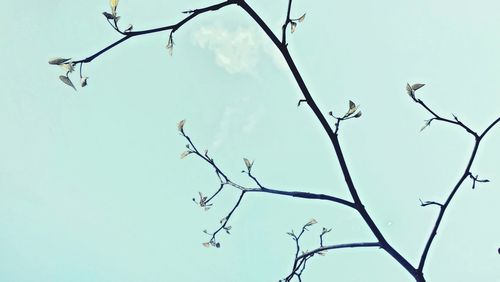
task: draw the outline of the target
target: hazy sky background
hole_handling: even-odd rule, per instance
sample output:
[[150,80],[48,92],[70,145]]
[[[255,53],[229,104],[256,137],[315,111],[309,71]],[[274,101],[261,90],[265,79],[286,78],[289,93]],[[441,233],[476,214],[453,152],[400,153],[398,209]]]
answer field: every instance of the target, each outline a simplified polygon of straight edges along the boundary
[[[330,244],[375,240],[356,212],[336,205],[270,195],[248,195],[231,221],[232,234],[220,236],[221,249],[205,248],[200,244],[208,240],[202,229],[215,230],[238,197],[238,191],[227,189],[207,213],[190,201],[200,191],[207,194],[218,188],[213,170],[195,158],[178,159],[186,144],[175,129],[178,120],[187,119],[186,130],[200,148],[207,148],[226,173],[241,184],[251,184],[240,172],[244,167],[242,157],[255,159],[254,173],[266,186],[286,190],[303,190],[349,198],[340,170],[325,133],[307,106],[295,107],[301,95],[287,67],[266,37],[239,7],[231,7],[198,17],[176,32],[173,57],[165,50],[168,32],[132,39],[83,67],[89,86],[76,92],[57,79],[64,71],[46,62],[54,56],[84,58],[120,37],[108,25],[101,13],[109,9],[108,1],[0,1],[1,46],[0,147],[0,281],[11,282],[67,281],[78,282],[234,281],[239,282],[278,281],[291,269],[295,243],[284,233],[298,229],[312,217],[320,222],[304,236],[303,249],[315,249],[322,226],[334,229],[325,239]],[[420,208],[418,199],[443,201],[465,168],[474,142],[463,130],[436,122],[420,134],[419,130],[429,115],[410,100],[405,91],[406,81],[428,84],[417,93],[435,110],[448,118],[453,113],[476,131],[483,131],[500,113],[498,78],[500,74],[500,2],[491,0],[465,1],[295,1],[291,12],[295,18],[307,12],[306,20],[298,25],[296,33],[289,35],[289,48],[309,88],[323,112],[345,113],[349,99],[361,104],[362,118],[343,123],[340,138],[353,178],[369,212],[393,246],[416,265],[438,211],[435,207]],[[496,127],[482,143],[472,172],[493,181],[473,189],[467,179],[450,207],[433,246],[424,272],[429,281],[500,281],[500,227],[498,223],[500,192],[500,128]],[[303,281],[412,281],[411,277],[381,249],[338,250],[310,260]],[[214,1],[143,1],[121,0],[118,9],[121,27],[133,23],[136,30],[171,24],[185,17],[180,11],[211,5]],[[248,1],[278,34],[285,16],[286,1],[253,1]],[[78,73],[71,75],[76,84]]]

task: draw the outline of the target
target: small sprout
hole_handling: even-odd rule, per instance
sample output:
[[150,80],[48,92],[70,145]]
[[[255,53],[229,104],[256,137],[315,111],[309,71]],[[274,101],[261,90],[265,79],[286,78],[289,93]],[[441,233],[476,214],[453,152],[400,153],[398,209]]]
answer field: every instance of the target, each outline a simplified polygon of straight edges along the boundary
[[205,202],[207,198],[206,196],[202,196],[204,195],[200,192],[199,191],[200,201],[201,202]]
[[333,116],[333,111],[330,111],[327,113],[331,116]]
[[323,235],[332,231],[331,227],[330,229],[328,229],[324,227],[323,227],[321,236],[322,235]]
[[225,217],[220,220],[220,224],[225,224],[223,223],[227,222],[227,217]]
[[178,126],[178,130],[182,133],[184,133],[183,127],[184,127],[186,120],[184,120],[186,119],[182,120],[179,122],[177,128]]
[[352,117],[357,118],[358,118],[362,116],[362,112],[360,111],[356,113],[357,114]]
[[420,199],[419,200],[420,202],[422,207],[424,207],[431,204],[431,202],[429,201],[425,201],[425,202]]
[[219,242],[217,242],[216,244],[215,242],[215,247],[217,248],[221,248],[219,247],[221,246]]
[[318,255],[325,256],[327,252],[326,250],[324,251],[322,251],[318,252]]
[[300,22],[300,23],[304,21],[306,16],[306,13],[305,13],[300,17],[298,18],[298,22]]
[[212,205],[213,204],[208,204],[207,201],[208,198],[205,196],[200,192],[199,193],[199,202],[196,202],[195,198],[194,200],[193,198],[194,203],[195,201],[199,206],[205,208],[205,211],[209,210]]
[[59,65],[68,73],[70,73],[74,71],[74,66],[73,62],[69,62]]
[[114,20],[115,18],[115,16],[114,15],[107,12],[103,12],[102,14],[104,15],[107,20]]
[[294,238],[296,237],[296,236],[293,230],[291,232],[287,232],[286,234]]
[[425,84],[415,83],[417,84],[414,84],[410,87],[414,90],[412,91],[415,91],[423,87],[424,85],[425,87]]
[[417,83],[410,86],[409,82],[408,84],[407,82],[406,88],[408,95],[410,95],[413,99],[416,91],[424,86],[425,86],[425,84]]
[[300,99],[297,105],[298,108],[301,104],[301,103],[306,102],[308,101],[305,99]]
[[204,228],[203,233],[204,233],[208,235],[212,235],[210,234],[209,233],[206,229],[205,229]]
[[425,128],[426,128],[431,125],[431,123],[433,119],[428,119],[430,120],[425,120],[425,124],[424,125],[420,130],[421,133]]
[[76,88],[75,87],[69,78],[66,76],[61,75],[60,77],[59,75],[59,78],[62,82],[71,87],[76,91]]
[[202,243],[203,246],[207,248],[210,247],[210,242],[206,242]]
[[110,4],[111,10],[113,15],[116,16],[116,11],[118,4],[119,0],[110,0]]
[[310,226],[318,223],[313,217],[306,225],[306,226]]
[[54,65],[60,65],[67,62],[68,61],[72,59],[70,58],[66,58],[56,57],[58,58],[54,58],[48,61],[50,62],[47,63]]
[[296,31],[297,23],[293,21],[291,23],[291,33],[294,33]]
[[169,39],[167,43],[166,48],[168,51],[170,56],[174,55],[173,54],[174,41],[173,40],[172,34],[170,34]]
[[82,87],[88,86],[87,85],[87,83],[88,77],[82,77],[80,81],[81,88]]
[[358,108],[354,102],[350,100],[349,103],[349,109],[346,115],[347,116],[348,116],[354,113],[355,111],[356,113],[357,108]]
[[133,30],[133,26],[134,25],[130,24],[128,26],[124,31],[125,33],[130,32]]
[[251,161],[246,158],[243,158],[245,164],[248,170],[248,172],[250,172],[253,165],[254,161]]
[[192,153],[192,151],[184,151],[180,156],[181,159],[183,159],[188,156],[188,155]]
[[410,95],[413,99],[414,95],[414,91],[410,85],[411,84],[407,83],[406,88],[408,95]]

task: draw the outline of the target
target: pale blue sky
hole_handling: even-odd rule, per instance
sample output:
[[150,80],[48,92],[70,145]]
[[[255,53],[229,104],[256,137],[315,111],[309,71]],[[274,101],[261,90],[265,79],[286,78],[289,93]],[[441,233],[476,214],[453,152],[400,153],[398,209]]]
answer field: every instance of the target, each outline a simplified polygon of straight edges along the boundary
[[[150,35],[128,41],[83,67],[90,85],[76,92],[57,80],[62,71],[46,62],[54,56],[84,58],[120,37],[106,23],[101,13],[109,8],[108,1],[27,1],[17,2],[0,0],[1,48],[0,147],[0,282],[173,281],[276,281],[286,274],[293,260],[293,242],[285,233],[314,218],[320,223],[304,237],[304,249],[314,249],[322,226],[334,228],[325,241],[330,244],[374,240],[372,235],[355,212],[335,205],[268,195],[249,195],[234,216],[232,234],[220,237],[222,249],[201,247],[207,239],[202,229],[213,230],[237,198],[238,191],[226,190],[207,213],[190,201],[199,192],[209,193],[217,188],[217,179],[211,169],[195,158],[178,159],[186,144],[175,129],[177,121],[187,118],[186,129],[200,148],[206,148],[233,179],[250,184],[240,172],[244,167],[242,157],[255,159],[254,172],[265,185],[280,189],[306,190],[349,198],[341,173],[325,134],[307,107],[295,107],[301,93],[273,47],[244,12],[235,6],[201,16],[175,33],[174,55],[170,58],[165,47],[169,33]],[[437,123],[420,133],[424,120],[431,117],[406,96],[405,82],[427,83],[418,93],[433,109],[450,118],[452,113],[479,132],[500,115],[498,80],[500,73],[500,4],[494,0],[462,1],[328,1],[324,3],[295,0],[291,14],[296,18],[307,11],[307,18],[289,38],[289,48],[313,96],[323,111],[344,112],[350,99],[362,105],[363,117],[343,124],[340,137],[354,180],[369,212],[394,247],[416,264],[437,212],[434,207],[420,208],[418,199],[442,201],[462,173],[474,143],[462,130]],[[472,171],[492,181],[473,190],[467,180],[448,211],[431,252],[425,272],[428,281],[500,281],[500,229],[498,222],[500,191],[500,129],[496,128],[483,142]],[[411,277],[384,252],[373,248],[331,252],[326,256],[312,258],[303,281],[412,281]],[[118,9],[122,26],[132,22],[137,30],[165,25],[183,18],[181,11],[216,3],[212,1],[121,1]],[[286,1],[253,1],[248,1],[278,33],[285,15]]]

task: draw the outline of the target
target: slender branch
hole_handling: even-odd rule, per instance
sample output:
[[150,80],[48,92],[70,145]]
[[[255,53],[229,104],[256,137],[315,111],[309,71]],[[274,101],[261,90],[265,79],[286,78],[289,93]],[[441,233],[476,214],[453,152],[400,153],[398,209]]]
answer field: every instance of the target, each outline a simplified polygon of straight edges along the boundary
[[479,179],[479,175],[474,176],[470,171],[468,177],[471,178],[473,182],[472,189],[475,189],[476,185],[476,183],[484,183],[491,182],[487,179]]
[[222,220],[222,224],[212,235],[210,242],[214,242],[215,244],[219,244],[216,240],[216,236],[219,232],[223,230],[227,230],[227,224],[233,214],[239,206],[246,192],[247,191],[242,191],[236,203],[226,217]]
[[247,191],[250,192],[265,193],[281,195],[293,197],[298,198],[308,199],[319,200],[329,201],[341,204],[347,206],[351,208],[356,208],[355,204],[346,200],[328,195],[322,194],[318,194],[306,192],[294,191],[285,191],[266,188],[264,187],[260,189],[254,189]]
[[[291,10],[292,0],[289,0],[288,5],[286,17],[285,21],[282,27],[282,42],[283,46],[285,46],[287,45],[286,40],[286,31],[287,27],[290,22],[290,18]],[[300,105],[300,102],[299,103]]]
[[212,199],[216,197],[222,190],[225,184],[220,184],[219,189],[211,196],[207,199],[205,203],[210,203]]
[[323,228],[322,233],[320,235],[320,247],[321,247],[325,246],[323,244],[323,236],[328,233],[331,232],[332,229],[330,229],[332,228],[328,229],[324,227]]
[[439,206],[441,209],[443,206],[443,204],[433,201],[422,201],[420,198],[421,206],[423,207],[433,205]]
[[208,152],[202,154],[189,136],[185,134],[184,129],[181,129],[181,134],[189,143],[190,153],[195,155],[202,159],[215,169],[216,175],[220,176],[221,185],[215,194],[205,201],[206,204],[215,197],[222,189],[224,185],[230,185],[246,192],[265,193],[281,195],[299,198],[330,201],[353,208],[357,208],[355,204],[349,201],[336,197],[328,195],[297,191],[285,191],[268,188],[263,186],[254,175],[247,171],[248,176],[258,185],[258,188],[251,188],[243,186],[233,182],[229,178],[219,167],[212,158],[208,157]]
[[125,33],[120,32],[117,28],[114,29],[125,35],[120,39],[94,54],[84,59],[74,61],[75,64],[80,63],[89,63],[107,51],[129,39],[133,37],[143,35],[155,33],[170,30],[174,32],[182,26],[197,16],[204,13],[218,10],[226,6],[234,4],[239,0],[229,0],[220,3],[203,8],[198,9],[190,11],[191,12],[187,17],[175,24],[157,28],[139,31],[133,31]]
[[418,271],[422,272],[427,258],[428,253],[439,228],[444,215],[448,207],[458,190],[461,185],[464,181],[470,174],[470,169],[474,160],[476,156],[477,151],[480,144],[480,139],[477,139],[476,141],[470,158],[465,169],[465,171],[453,188],[446,201],[444,204],[442,204],[438,215],[436,221],[427,241],[421,256],[418,267]]
[[215,163],[213,159],[208,156],[208,152],[207,150],[204,154],[200,153],[200,152],[192,141],[190,137],[185,134],[183,130],[182,129],[181,134],[189,143],[191,149],[192,147],[192,150],[187,152],[196,154],[198,156],[208,163],[214,168],[217,175],[222,184],[227,184],[231,183],[230,179],[223,173]]
[[479,135],[461,122],[455,115],[454,117],[455,121],[443,118],[438,115],[427,106],[424,102],[419,99],[417,99],[412,95],[413,100],[421,105],[436,118],[433,119],[439,120],[460,126],[475,137],[475,143],[471,155],[464,171],[464,172],[455,185],[447,198],[446,202],[442,204],[435,202],[422,202],[422,206],[433,205],[441,206],[433,228],[428,238],[421,256],[418,267],[418,272],[423,272],[426,260],[431,246],[436,236],[445,213],[447,209],[460,187],[467,177],[473,178],[473,189],[475,188],[476,182],[489,182],[489,180],[482,180],[478,179],[478,176],[473,176],[470,170],[476,156],[481,140],[500,120],[500,118],[498,118],[488,126],[486,130],[480,135]]
[[[475,137],[477,138],[479,137],[477,133],[472,130],[467,126],[460,121],[456,116],[454,116],[454,120],[447,119],[442,117],[429,108],[421,99],[415,98],[415,96],[411,96],[415,102],[419,104],[430,113],[435,117],[430,120],[436,120],[448,123],[455,125],[457,125],[464,129],[469,133]],[[427,123],[430,124],[430,123],[431,122]]]
[[320,247],[314,250],[307,252],[306,252],[298,257],[297,256],[297,260],[299,260],[305,257],[311,256],[320,252],[336,249],[353,248],[377,247],[381,248],[381,247],[380,243],[376,242],[365,242],[361,243],[352,243],[342,244],[332,245]]
[[116,19],[113,19],[113,23],[109,20],[111,19],[106,19],[107,21],[113,29],[119,33],[119,34],[124,35],[126,34],[119,30],[119,28],[117,27],[117,23]]
[[247,175],[257,184],[259,188],[263,188],[263,186],[258,180],[255,176],[252,175],[250,169],[248,172],[247,170]]
[[487,129],[478,137],[481,139],[495,126],[499,121],[500,123],[500,117],[498,118],[487,127]]
[[286,282],[290,281],[295,275],[301,282],[301,276],[305,268],[306,264],[306,262],[309,257],[304,258],[301,260],[298,259],[300,250],[301,250],[300,245],[300,239],[304,233],[305,231],[309,231],[307,228],[317,223],[317,221],[313,219],[311,219],[311,220],[302,226],[301,232],[297,236],[293,231],[289,233],[286,234],[290,235],[295,242],[295,250],[296,248],[294,260],[291,272],[284,280]]
[[261,28],[280,51],[288,65],[305,99],[318,120],[327,134],[333,146],[347,186],[356,206],[356,208],[375,236],[379,241],[382,247],[418,281],[425,281],[421,273],[418,273],[408,260],[407,260],[389,244],[370,216],[363,205],[355,187],[344,157],[337,134],[336,135],[312,97],[303,79],[286,47],[278,39],[268,26],[260,17],[246,2],[243,1],[238,3]]
[[[292,0],[288,1],[287,17],[283,26],[282,42],[280,41],[267,25],[253,9],[243,0],[230,0],[199,9],[187,11],[188,16],[175,24],[157,28],[140,31],[121,32],[116,25],[115,18],[115,30],[121,33],[123,37],[87,58],[72,62],[75,65],[79,63],[81,68],[84,63],[89,63],[104,53],[132,37],[170,30],[171,34],[195,17],[206,12],[215,11],[228,5],[237,4],[257,23],[280,51],[288,65],[304,97],[303,101],[308,104],[328,136],[333,146],[348,189],[354,202],[326,195],[301,192],[292,192],[276,190],[263,187],[249,172],[249,176],[255,181],[259,188],[246,188],[233,182],[221,171],[207,152],[201,154],[188,137],[183,134],[193,148],[189,153],[194,153],[210,164],[214,169],[221,183],[220,187],[210,199],[203,200],[205,204],[212,199],[223,189],[224,185],[231,185],[241,190],[240,198],[229,214],[229,218],[239,205],[246,192],[263,192],[302,198],[326,200],[348,206],[357,210],[379,242],[375,244],[387,252],[397,261],[418,281],[425,281],[422,272],[429,249],[436,234],[446,209],[466,177],[471,175],[470,168],[477,152],[480,141],[500,120],[498,117],[480,136],[455,117],[455,120],[443,118],[430,109],[424,102],[412,96],[412,98],[434,116],[433,119],[460,126],[475,137],[476,141],[474,149],[465,172],[453,189],[446,202],[442,205],[435,202],[428,202],[424,205],[440,205],[441,209],[432,232],[425,247],[417,269],[388,243],[366,210],[358,194],[347,166],[338,137],[338,122],[334,131],[313,99],[300,74],[286,46],[286,27],[291,22],[290,15]],[[301,268],[298,276],[300,281],[300,275],[305,267],[307,256],[298,264]],[[224,229],[225,224],[217,232]]]

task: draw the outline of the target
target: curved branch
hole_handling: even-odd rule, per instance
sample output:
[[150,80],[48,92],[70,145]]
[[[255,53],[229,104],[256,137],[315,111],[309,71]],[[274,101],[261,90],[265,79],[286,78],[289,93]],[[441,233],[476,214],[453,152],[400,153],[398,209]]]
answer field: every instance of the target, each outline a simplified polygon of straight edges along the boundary
[[334,249],[357,248],[381,247],[380,243],[376,242],[367,242],[355,243],[339,244],[326,246],[322,246],[314,250],[310,251],[304,252],[299,256],[298,253],[300,249],[298,241],[299,241],[300,237],[304,231],[304,228],[299,236],[294,236],[294,240],[296,241],[296,253],[291,273],[283,281],[288,282],[292,280],[294,276],[298,278],[301,282],[301,276],[306,266],[307,261],[311,258],[316,254],[324,255],[324,252],[330,250]]
[[333,130],[312,97],[285,44],[280,41],[267,25],[253,9],[246,3],[246,2],[242,1],[238,3],[261,28],[280,51],[288,65],[306,101],[327,134],[333,146],[346,183],[358,211],[372,232],[379,241],[383,248],[418,281],[425,281],[421,273],[418,273],[411,263],[389,244],[377,226],[364,207],[355,187],[344,157],[337,134]]
[[478,139],[475,143],[472,153],[465,170],[464,174],[460,178],[452,190],[445,203],[441,205],[439,213],[431,233],[427,241],[420,260],[418,268],[419,271],[423,271],[423,270],[429,250],[436,235],[442,220],[447,208],[457,192],[459,188],[464,181],[470,174],[470,169],[475,158],[480,143]]
[[417,103],[419,104],[430,113],[434,116],[433,120],[436,120],[456,125],[462,128],[468,132],[470,134],[477,138],[479,137],[477,133],[464,124],[455,116],[454,117],[455,120],[453,120],[441,117],[432,110],[420,99],[418,99],[413,96],[412,95],[413,100]]
[[351,208],[356,208],[355,204],[349,201],[336,197],[328,195],[297,191],[285,191],[267,188],[263,187],[264,188],[248,190],[248,192],[256,192],[274,194],[288,196],[298,198],[308,199],[321,200],[329,201],[341,204],[347,206]]
[[229,0],[214,5],[208,6],[204,8],[197,9],[190,11],[190,15],[182,20],[175,24],[157,28],[139,31],[133,31],[121,34],[125,34],[122,38],[118,40],[94,54],[84,59],[78,60],[73,62],[74,64],[83,63],[89,63],[107,51],[118,45],[123,42],[133,37],[143,35],[155,33],[170,30],[174,32],[182,26],[197,16],[204,13],[218,10],[226,6],[234,4],[238,1],[235,0]]
[[495,126],[499,121],[500,123],[500,117],[498,118],[487,127],[487,129],[478,137],[481,139]]
[[247,172],[248,176],[259,186],[256,188],[251,188],[240,185],[230,180],[228,176],[222,171],[212,158],[208,156],[208,151],[202,154],[198,149],[192,140],[185,132],[183,127],[180,132],[183,137],[189,142],[189,154],[194,154],[209,164],[213,168],[221,183],[219,188],[214,195],[204,202],[207,204],[223,189],[224,185],[230,185],[244,192],[254,192],[274,194],[307,199],[323,200],[337,203],[356,209],[357,207],[355,203],[336,197],[328,195],[297,191],[285,191],[268,188],[260,184],[257,178],[249,172]]
[[225,216],[220,227],[212,234],[212,239],[211,237],[210,242],[213,242],[218,247],[221,245],[217,245],[216,238],[217,234],[223,230],[227,230],[228,227],[226,227],[231,217],[236,210],[239,206],[246,192],[247,191],[242,191],[236,203],[226,217]]
[[306,257],[308,257],[320,252],[334,249],[355,248],[376,247],[382,248],[381,247],[380,243],[376,242],[363,242],[361,243],[355,243],[339,244],[320,247],[314,250],[307,252],[306,252],[296,258],[297,261]]
[[[440,211],[430,235],[427,241],[421,256],[419,263],[418,270],[422,272],[431,246],[439,228],[442,220],[447,209],[461,185],[467,177],[472,176],[472,174],[470,171],[472,165],[476,157],[477,152],[481,141],[484,136],[499,122],[500,122],[500,118],[497,118],[494,122],[490,124],[484,132],[480,135],[474,134],[476,138],[473,150],[466,167],[464,172],[458,181],[453,188],[446,201],[444,204],[440,205]],[[460,123],[461,127],[468,128],[461,123]],[[474,185],[477,180],[473,176]],[[482,182],[486,182],[485,180],[481,180]],[[473,132],[472,130],[469,131]]]

